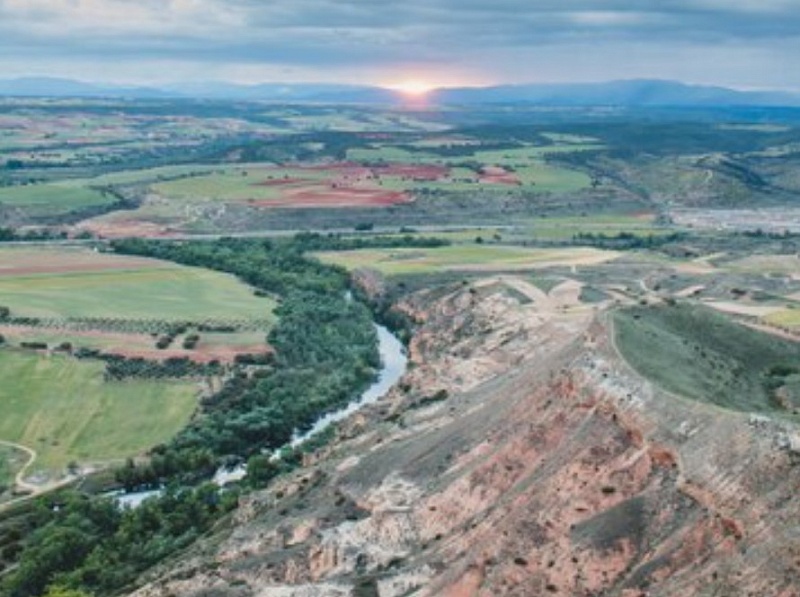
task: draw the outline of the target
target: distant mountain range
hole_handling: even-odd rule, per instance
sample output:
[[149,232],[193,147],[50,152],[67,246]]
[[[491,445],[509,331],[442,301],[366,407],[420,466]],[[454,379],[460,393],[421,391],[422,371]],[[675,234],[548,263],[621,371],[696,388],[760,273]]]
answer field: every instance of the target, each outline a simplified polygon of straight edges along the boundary
[[[626,80],[597,83],[506,85],[484,87],[442,88],[429,92],[427,103],[472,105],[489,104],[518,104],[579,107],[583,106],[666,107],[755,106],[800,107],[800,94],[776,91],[743,91],[720,87],[693,85],[663,80]],[[49,78],[19,78],[0,80],[0,96],[156,99],[199,99],[253,101],[338,103],[379,105],[404,103],[405,99],[400,93],[380,87],[327,84],[283,84],[279,83],[243,85],[214,81],[165,85],[161,87],[131,87],[89,83],[69,79]]]

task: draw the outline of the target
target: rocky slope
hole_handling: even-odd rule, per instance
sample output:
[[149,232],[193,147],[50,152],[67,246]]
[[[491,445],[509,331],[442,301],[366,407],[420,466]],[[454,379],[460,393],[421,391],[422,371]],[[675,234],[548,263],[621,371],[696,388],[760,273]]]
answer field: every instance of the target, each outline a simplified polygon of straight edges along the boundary
[[414,294],[399,306],[422,323],[410,349],[414,367],[387,399],[355,416],[343,426],[337,440],[300,472],[245,500],[229,530],[222,530],[185,557],[156,571],[136,596],[221,595],[295,597],[327,596],[616,595],[620,596],[739,595],[794,597],[800,595],[800,468],[797,464],[798,437],[794,428],[749,415],[725,411],[662,393],[632,372],[618,357],[603,309],[580,304],[578,283],[567,282],[545,294],[520,277],[496,277],[469,285]]

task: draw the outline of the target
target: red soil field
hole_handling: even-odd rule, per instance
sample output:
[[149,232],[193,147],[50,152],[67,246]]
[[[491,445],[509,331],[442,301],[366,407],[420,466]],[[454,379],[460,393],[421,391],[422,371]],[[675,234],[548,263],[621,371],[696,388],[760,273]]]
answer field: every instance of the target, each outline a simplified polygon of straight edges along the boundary
[[310,187],[306,188],[287,190],[281,199],[265,201],[256,201],[251,204],[261,207],[274,208],[322,208],[326,207],[337,208],[379,206],[385,206],[412,202],[414,198],[403,192],[364,188],[337,188]]
[[481,183],[490,184],[520,185],[521,183],[520,179],[513,173],[508,171],[501,167],[495,166],[487,166],[481,169],[481,174],[479,179]]
[[113,219],[115,220],[99,221],[90,220],[80,224],[78,231],[86,230],[102,238],[115,239],[132,237],[151,238],[168,237],[177,231],[168,227],[150,222],[131,219]]

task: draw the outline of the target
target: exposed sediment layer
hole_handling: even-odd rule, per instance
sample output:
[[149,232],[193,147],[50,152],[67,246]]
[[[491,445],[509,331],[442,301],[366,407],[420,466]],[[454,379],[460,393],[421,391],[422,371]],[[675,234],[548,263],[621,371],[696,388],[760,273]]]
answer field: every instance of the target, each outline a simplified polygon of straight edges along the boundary
[[137,595],[370,596],[618,595],[622,597],[690,595],[800,596],[800,467],[796,463],[796,431],[791,425],[669,396],[635,374],[617,355],[603,311],[578,303],[579,285],[569,282],[545,294],[519,277],[497,277],[467,286],[417,293],[400,306],[422,322],[410,349],[414,367],[386,400],[352,417],[329,449],[311,459],[302,471],[245,500],[231,528],[179,562],[158,571]]

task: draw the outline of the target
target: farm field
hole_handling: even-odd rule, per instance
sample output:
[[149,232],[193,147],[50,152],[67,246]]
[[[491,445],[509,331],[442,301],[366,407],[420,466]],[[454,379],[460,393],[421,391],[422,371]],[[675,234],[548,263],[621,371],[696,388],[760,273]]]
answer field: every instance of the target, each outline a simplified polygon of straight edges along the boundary
[[[267,333],[265,324],[259,331],[222,332],[209,332],[200,330],[196,327],[189,327],[185,333],[177,335],[167,348],[160,348],[156,344],[158,338],[149,333],[133,331],[97,329],[81,329],[0,324],[0,332],[9,346],[19,346],[32,343],[45,344],[53,350],[66,343],[74,347],[98,350],[105,353],[119,355],[129,358],[141,358],[160,361],[172,358],[186,358],[199,363],[208,363],[214,361],[230,364],[238,354],[265,354],[272,351],[265,341]],[[184,343],[190,335],[196,335],[200,338],[192,348],[185,347]],[[137,322],[116,322],[116,327],[137,329]],[[149,323],[152,329],[167,329],[167,323],[154,321]]]
[[117,201],[114,197],[93,189],[75,184],[70,182],[62,183],[38,184],[20,186],[0,187],[0,204],[10,207],[23,208],[35,215],[53,215],[57,213],[66,213],[83,208],[109,205]]
[[150,319],[181,321],[270,320],[274,302],[269,299],[255,296],[252,290],[231,276],[203,269],[186,267],[150,260],[98,253],[82,249],[2,248],[0,252],[0,304],[10,308],[13,316],[53,319],[82,318],[99,318]]
[[[0,376],[5,381],[0,388],[0,439],[21,444],[38,452],[36,461],[26,474],[43,471],[49,474],[59,474],[70,463],[103,463],[136,455],[152,446],[169,439],[187,423],[197,404],[197,389],[192,383],[143,381],[107,382],[103,379],[104,363],[88,362],[61,356],[42,357],[6,349],[0,352]],[[158,411],[159,417],[151,416]]]
[[315,255],[324,262],[339,265],[348,269],[371,268],[388,275],[431,273],[441,271],[492,271],[536,269],[561,266],[568,267],[598,264],[615,259],[618,253],[588,248],[537,249],[492,245],[470,244],[427,249],[372,249],[338,252],[322,252]]
[[350,164],[331,164],[316,166],[306,166],[245,168],[239,167],[208,174],[159,183],[152,186],[152,191],[167,201],[187,203],[207,201],[227,203],[242,203],[261,208],[298,207],[302,208],[383,206],[409,202],[413,199],[403,192],[388,185],[383,188],[381,175],[361,166]]
[[570,217],[540,218],[519,226],[527,234],[535,239],[547,241],[567,241],[579,234],[586,234],[603,235],[611,237],[624,233],[640,237],[669,235],[679,230],[674,227],[663,227],[655,224],[653,214],[645,214],[629,215],[625,214],[613,215],[602,215],[594,214],[586,217]]
[[[533,146],[500,150],[480,150],[480,145],[468,148],[472,151],[454,156],[446,156],[424,151],[411,151],[405,148],[386,145],[348,150],[347,156],[350,161],[368,164],[416,164],[442,167],[452,169],[444,179],[426,183],[423,188],[457,191],[481,189],[502,189],[509,186],[526,188],[530,191],[556,193],[574,192],[587,188],[591,183],[590,177],[580,171],[546,162],[546,155],[579,151],[601,150],[603,145],[573,144],[568,145]],[[424,185],[395,184],[407,189],[419,188]],[[477,169],[465,168],[464,164],[477,165]]]

